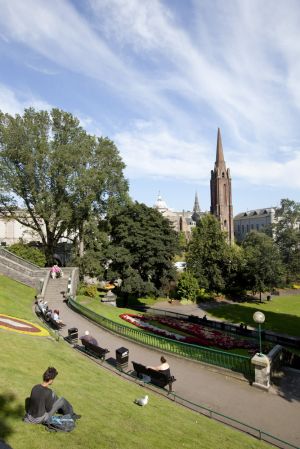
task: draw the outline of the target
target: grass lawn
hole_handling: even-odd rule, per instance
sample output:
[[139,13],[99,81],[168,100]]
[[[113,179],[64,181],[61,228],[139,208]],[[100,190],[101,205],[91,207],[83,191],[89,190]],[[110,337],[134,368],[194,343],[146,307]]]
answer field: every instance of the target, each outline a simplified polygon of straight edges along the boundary
[[300,336],[300,295],[291,295],[289,296],[284,296],[272,297],[272,301],[267,301],[263,303],[255,302],[249,302],[234,304],[222,304],[217,307],[213,306],[206,309],[211,315],[232,323],[239,323],[243,322],[250,326],[254,326],[253,318],[253,313],[258,310],[262,311],[265,315],[266,319],[263,328],[276,332],[288,334],[294,336]]
[[[186,409],[151,392],[149,394],[149,403],[144,409],[133,404],[134,399],[145,394],[145,389],[125,380],[97,365],[75,351],[63,341],[58,342],[50,338],[23,335],[8,331],[0,330],[1,344],[0,409],[0,439],[4,439],[14,449],[56,449],[62,447],[66,449],[127,449],[135,447],[141,449],[167,449],[171,448],[206,449],[266,449],[270,446]],[[83,415],[74,432],[67,434],[47,433],[43,426],[22,423],[21,417],[24,412],[23,404],[33,385],[40,382],[43,371],[52,364],[58,369],[59,374],[53,386],[58,395],[64,395],[74,406],[75,411]],[[34,294],[33,290],[0,276],[0,312],[36,321],[31,307]]]

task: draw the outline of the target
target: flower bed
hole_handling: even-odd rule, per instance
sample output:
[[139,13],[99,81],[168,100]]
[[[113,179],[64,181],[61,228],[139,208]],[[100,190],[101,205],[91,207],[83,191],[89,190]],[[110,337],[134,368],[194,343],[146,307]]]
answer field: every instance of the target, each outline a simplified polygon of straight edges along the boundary
[[[197,344],[203,346],[212,346],[224,349],[234,349],[239,348],[252,350],[257,348],[254,342],[233,335],[229,335],[223,332],[217,330],[213,330],[202,325],[188,322],[184,320],[160,316],[149,316],[129,314],[121,314],[120,318],[142,329],[156,334],[165,337],[184,342],[184,343]],[[170,328],[183,332],[189,335],[183,335],[155,326],[155,322],[159,323]]]

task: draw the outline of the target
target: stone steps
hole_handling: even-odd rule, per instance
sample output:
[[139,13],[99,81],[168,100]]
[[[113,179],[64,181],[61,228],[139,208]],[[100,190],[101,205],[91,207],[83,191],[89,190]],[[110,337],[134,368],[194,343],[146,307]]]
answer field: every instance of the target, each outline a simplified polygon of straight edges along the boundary
[[3,249],[0,253],[0,273],[17,281],[29,286],[36,288],[38,287],[40,279],[45,277],[48,269],[41,268],[29,263]]

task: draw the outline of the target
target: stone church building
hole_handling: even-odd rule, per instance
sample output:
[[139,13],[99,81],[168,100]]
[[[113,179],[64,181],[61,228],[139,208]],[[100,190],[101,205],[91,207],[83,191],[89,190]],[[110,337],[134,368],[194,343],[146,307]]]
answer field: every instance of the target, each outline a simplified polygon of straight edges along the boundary
[[[234,244],[234,238],[233,214],[232,199],[232,192],[230,170],[226,166],[223,149],[220,129],[218,128],[216,154],[216,159],[213,170],[211,172],[210,188],[211,196],[211,202],[210,213],[216,216],[220,222],[222,228],[227,234],[227,239],[229,244]],[[206,212],[201,212],[197,193],[196,193],[192,211],[186,211],[176,212],[168,208],[166,203],[159,194],[156,202],[154,208],[158,209],[164,216],[170,220],[177,232],[183,232],[187,240],[191,238],[192,229]]]

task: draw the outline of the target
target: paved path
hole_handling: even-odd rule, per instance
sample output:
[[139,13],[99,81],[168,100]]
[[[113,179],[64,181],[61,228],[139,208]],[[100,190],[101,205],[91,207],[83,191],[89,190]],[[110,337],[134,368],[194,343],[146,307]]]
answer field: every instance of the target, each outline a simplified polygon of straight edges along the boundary
[[[172,373],[177,379],[174,385],[176,395],[209,408],[271,434],[300,448],[300,433],[299,429],[300,415],[300,377],[293,377],[291,383],[287,377],[281,384],[281,388],[272,388],[268,393],[250,386],[247,382],[236,379],[201,364],[171,355],[167,355],[171,368]],[[85,330],[89,330],[92,335],[97,339],[100,346],[108,348],[110,352],[109,356],[114,357],[116,349],[123,346],[129,349],[130,361],[134,360],[149,365],[158,364],[160,355],[157,351],[122,338],[100,328],[72,310],[64,303],[60,297],[48,303],[51,308],[57,307],[61,311],[61,316],[67,325],[63,332],[66,336],[68,327],[78,327],[79,335],[83,335]],[[130,363],[128,368],[132,368]]]

